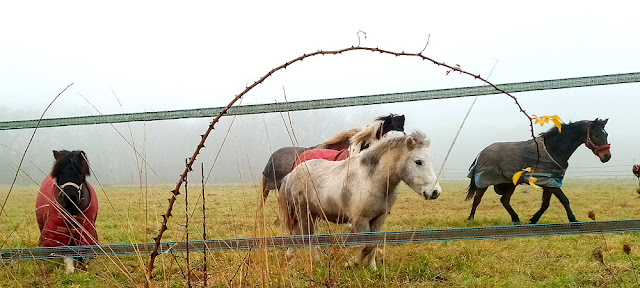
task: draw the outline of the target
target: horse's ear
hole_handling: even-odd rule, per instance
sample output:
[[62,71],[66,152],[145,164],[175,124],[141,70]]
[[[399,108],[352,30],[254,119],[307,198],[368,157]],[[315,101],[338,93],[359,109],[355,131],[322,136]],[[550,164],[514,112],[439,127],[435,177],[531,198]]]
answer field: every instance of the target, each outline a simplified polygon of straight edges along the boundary
[[79,151],[81,156],[82,156],[84,160],[88,162],[88,159],[86,153],[82,150]]
[[405,142],[409,150],[413,150],[414,149],[416,145],[416,140],[412,137],[410,136],[406,138]]
[[603,125],[606,125],[609,119],[608,118],[603,120],[601,121],[603,121]]
[[59,157],[60,159],[62,153],[60,151],[52,150],[53,154],[55,160],[59,160]]
[[82,150],[79,151],[83,159],[82,163],[84,171],[88,177],[89,175],[90,177],[91,173],[88,160],[86,153]]

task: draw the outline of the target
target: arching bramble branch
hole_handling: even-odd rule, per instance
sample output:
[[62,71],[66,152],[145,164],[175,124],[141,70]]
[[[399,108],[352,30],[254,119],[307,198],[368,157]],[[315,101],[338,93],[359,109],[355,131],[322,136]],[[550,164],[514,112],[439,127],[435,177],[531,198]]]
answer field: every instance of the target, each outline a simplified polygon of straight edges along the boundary
[[[240,93],[235,96],[219,113],[211,122],[204,134],[201,135],[201,140],[193,154],[189,159],[185,169],[180,177],[170,198],[168,199],[169,203],[166,213],[162,215],[163,219],[157,236],[154,239],[154,247],[146,266],[146,273],[149,278],[154,267],[154,261],[157,256],[162,237],[167,228],[168,219],[172,216],[172,210],[182,185],[185,181],[188,173],[192,170],[192,166],[204,145],[207,138],[220,118],[225,115],[232,106],[253,88],[262,83],[276,72],[285,69],[289,66],[297,62],[301,62],[307,58],[319,55],[336,55],[352,51],[368,51],[382,54],[393,55],[397,57],[404,56],[415,57],[449,69],[472,77],[481,81],[494,88],[495,90],[512,98],[520,111],[527,117],[530,123],[531,136],[535,138],[533,127],[533,120],[522,107],[515,96],[501,89],[478,74],[474,74],[461,69],[459,65],[452,66],[443,62],[437,61],[431,58],[420,53],[397,52],[371,47],[352,46],[352,47],[336,50],[319,50],[312,53],[304,54],[285,63],[271,70],[259,79],[248,86]],[[150,284],[148,280],[144,286],[148,288]],[[536,142],[536,148],[539,155],[539,148]]]

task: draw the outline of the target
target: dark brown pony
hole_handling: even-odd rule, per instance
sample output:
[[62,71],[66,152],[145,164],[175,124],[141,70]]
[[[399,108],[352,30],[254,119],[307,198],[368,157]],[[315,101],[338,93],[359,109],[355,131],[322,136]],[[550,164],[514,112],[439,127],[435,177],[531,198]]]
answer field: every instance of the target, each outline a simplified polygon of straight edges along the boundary
[[[271,190],[279,189],[283,178],[292,170],[295,162],[299,155],[308,150],[315,149],[328,149],[335,150],[350,149],[350,153],[356,153],[368,147],[371,143],[372,139],[378,139],[389,131],[404,131],[405,115],[388,114],[390,115],[378,117],[374,122],[363,129],[374,128],[372,133],[362,133],[358,134],[362,129],[353,129],[340,133],[329,140],[315,146],[305,148],[301,147],[284,147],[277,150],[271,155],[263,171],[262,188],[263,200],[266,200]],[[351,138],[355,136],[355,142],[351,144]]]
[[472,220],[484,194],[488,187],[493,185],[495,192],[501,196],[500,201],[511,217],[513,224],[517,225],[521,224],[519,217],[510,205],[510,199],[517,185],[522,184],[528,184],[529,172],[523,173],[515,185],[511,180],[514,174],[527,167],[536,169],[532,176],[539,180],[535,183],[543,188],[542,206],[530,219],[531,224],[537,223],[541,216],[547,209],[552,195],[556,196],[565,208],[569,221],[573,222],[577,221],[569,205],[569,201],[561,189],[564,173],[568,167],[568,160],[577,148],[583,144],[588,148],[605,164],[611,157],[608,141],[608,135],[604,128],[609,119],[601,120],[597,118],[593,121],[582,121],[563,124],[561,134],[555,127],[539,135],[536,140],[540,151],[538,156],[533,140],[518,142],[507,142],[495,143],[487,147],[477,156],[470,169],[468,176],[471,180],[468,190],[467,200],[474,198],[471,212],[467,220]]
[[633,165],[632,171],[635,176],[639,178],[640,178],[640,165]]

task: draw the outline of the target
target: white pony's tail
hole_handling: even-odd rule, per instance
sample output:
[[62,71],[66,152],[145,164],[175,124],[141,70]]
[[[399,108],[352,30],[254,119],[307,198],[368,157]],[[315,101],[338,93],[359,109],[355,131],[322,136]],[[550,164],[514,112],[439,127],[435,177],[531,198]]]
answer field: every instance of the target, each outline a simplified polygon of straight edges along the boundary
[[288,178],[286,175],[281,182],[281,187],[278,194],[278,203],[280,218],[284,227],[289,231],[293,230],[295,223],[295,213],[294,208],[288,197],[289,194],[287,190],[288,188]]

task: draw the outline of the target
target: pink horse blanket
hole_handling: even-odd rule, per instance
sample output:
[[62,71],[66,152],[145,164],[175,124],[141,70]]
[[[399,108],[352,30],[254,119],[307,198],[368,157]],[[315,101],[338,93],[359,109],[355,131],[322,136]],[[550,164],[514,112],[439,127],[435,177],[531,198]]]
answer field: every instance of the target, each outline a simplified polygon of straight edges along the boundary
[[93,187],[87,181],[85,183],[90,192],[91,198],[89,207],[80,214],[75,216],[64,216],[59,212],[64,210],[56,201],[55,196],[55,182],[50,175],[42,182],[36,201],[36,216],[41,234],[39,242],[40,247],[65,246],[93,245],[97,244],[97,233],[95,227],[98,209],[98,201]]
[[339,161],[347,159],[349,155],[349,151],[346,149],[339,150],[321,149],[312,149],[304,152],[297,158],[294,164],[293,168],[299,165],[299,164],[308,160],[317,159],[323,159],[331,161]]

